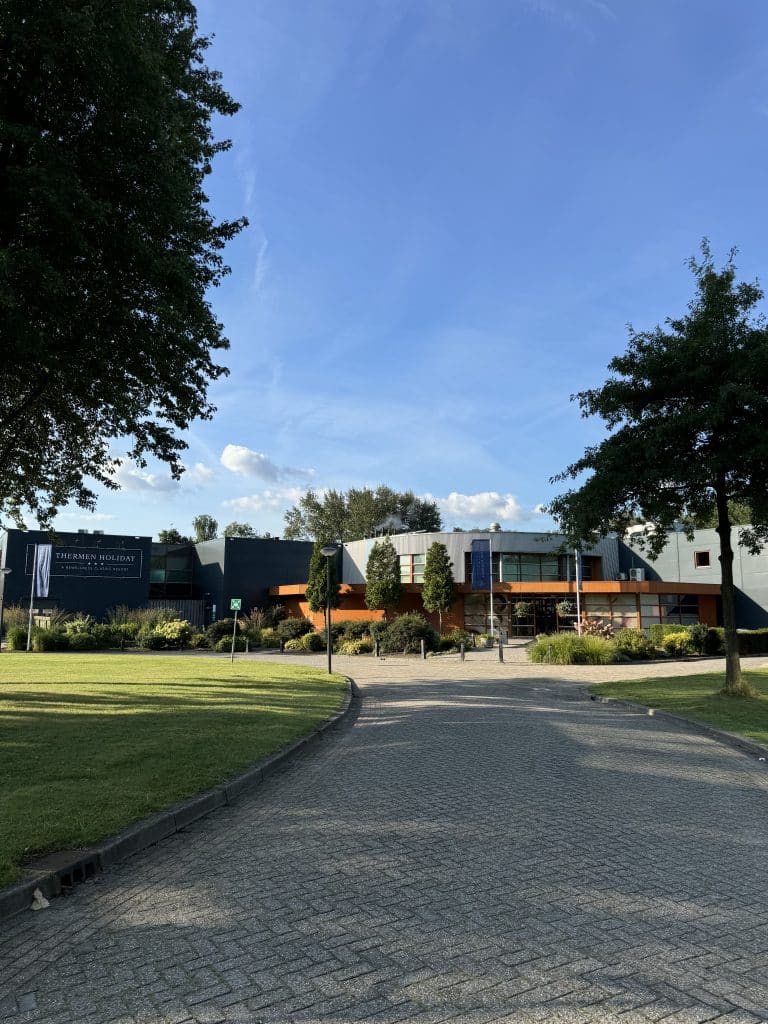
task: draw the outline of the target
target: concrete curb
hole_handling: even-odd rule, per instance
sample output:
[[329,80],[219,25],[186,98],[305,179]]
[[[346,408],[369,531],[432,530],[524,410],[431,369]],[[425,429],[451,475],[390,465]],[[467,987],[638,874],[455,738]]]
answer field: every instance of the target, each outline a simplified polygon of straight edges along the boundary
[[617,698],[590,693],[588,687],[580,687],[581,693],[592,702],[611,705],[640,713],[648,717],[653,717],[671,721],[686,728],[690,731],[705,735],[717,742],[759,759],[768,760],[768,745],[761,744],[744,737],[724,731],[689,718],[649,706],[637,704]]
[[178,832],[223,806],[232,804],[258,786],[283,766],[321,740],[327,732],[338,727],[360,708],[360,691],[352,677],[346,677],[347,691],[342,708],[310,733],[296,740],[234,777],[209,790],[176,804],[129,827],[98,845],[88,849],[55,853],[38,861],[30,870],[28,877],[0,892],[0,922],[30,907],[35,889],[40,889],[44,896],[50,899],[139,852]]

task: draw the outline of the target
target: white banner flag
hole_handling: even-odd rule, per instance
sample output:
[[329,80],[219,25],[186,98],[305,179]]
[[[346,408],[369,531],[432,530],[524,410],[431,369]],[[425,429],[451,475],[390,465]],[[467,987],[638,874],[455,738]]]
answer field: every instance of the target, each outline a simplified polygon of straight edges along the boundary
[[37,544],[36,574],[35,589],[38,597],[48,597],[50,573],[52,556],[52,544]]

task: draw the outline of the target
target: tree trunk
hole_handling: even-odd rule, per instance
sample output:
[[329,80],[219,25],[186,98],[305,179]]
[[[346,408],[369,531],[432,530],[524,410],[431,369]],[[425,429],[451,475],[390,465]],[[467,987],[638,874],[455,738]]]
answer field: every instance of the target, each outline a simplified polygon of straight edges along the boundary
[[720,539],[721,586],[726,664],[726,674],[725,683],[722,693],[729,696],[740,697],[753,695],[752,688],[742,680],[735,613],[735,596],[733,578],[733,563],[734,555],[731,539],[731,525],[724,477],[720,477],[715,488],[717,515],[718,524],[716,530]]

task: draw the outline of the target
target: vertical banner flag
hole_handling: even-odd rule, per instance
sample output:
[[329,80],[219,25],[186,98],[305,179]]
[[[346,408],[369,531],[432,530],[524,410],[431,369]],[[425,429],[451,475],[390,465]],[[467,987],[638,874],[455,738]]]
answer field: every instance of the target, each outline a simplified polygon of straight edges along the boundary
[[577,591],[583,591],[583,582],[582,559],[581,552],[577,550],[575,553],[576,581],[576,587]]
[[490,540],[479,540],[472,540],[471,549],[471,590],[489,590],[491,585],[491,571]]
[[48,597],[52,552],[52,544],[37,544],[35,591],[38,597]]

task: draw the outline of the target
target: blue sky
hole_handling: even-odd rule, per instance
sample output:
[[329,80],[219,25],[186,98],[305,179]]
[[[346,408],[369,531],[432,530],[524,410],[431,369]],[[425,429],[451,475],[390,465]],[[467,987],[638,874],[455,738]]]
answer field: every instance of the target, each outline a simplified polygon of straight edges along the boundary
[[605,380],[607,361],[625,348],[627,322],[641,330],[681,311],[694,289],[685,261],[709,235],[719,263],[736,244],[740,276],[768,281],[764,202],[768,145],[768,5],[758,0],[366,0],[199,0],[200,29],[216,36],[208,56],[243,109],[217,129],[234,142],[208,180],[212,208],[219,218],[248,214],[251,226],[226,250],[232,273],[210,298],[231,342],[230,376],[211,388],[218,415],[190,429],[187,478],[177,486],[161,466],[120,468],[123,491],[102,495],[96,518],[70,508],[58,520],[59,527],[153,534],[171,524],[185,532],[198,511],[280,534],[283,513],[307,486],[341,488],[382,483],[439,499],[446,525],[539,529],[552,524],[534,510],[558,492],[548,480],[604,434],[600,422],[582,420],[569,395]]

